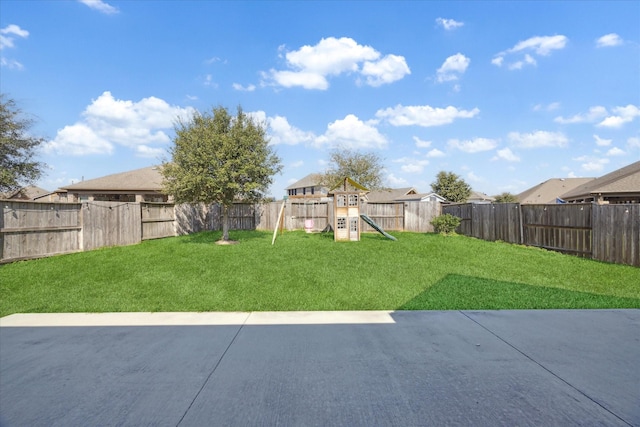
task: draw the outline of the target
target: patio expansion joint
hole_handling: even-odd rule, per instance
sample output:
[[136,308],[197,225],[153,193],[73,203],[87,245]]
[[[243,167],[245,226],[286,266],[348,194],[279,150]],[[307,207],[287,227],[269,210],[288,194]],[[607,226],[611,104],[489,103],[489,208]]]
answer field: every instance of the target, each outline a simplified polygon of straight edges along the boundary
[[240,333],[246,324],[251,314],[248,314],[241,325],[240,324],[238,328],[232,339],[229,342],[229,343],[211,371],[207,376],[199,390],[197,392],[178,422],[177,421],[176,427],[180,426],[183,421],[202,392],[216,371],[229,350],[232,346]]
[[458,311],[464,316],[488,332],[499,340],[519,353],[527,359],[538,366],[545,371],[583,396],[590,401],[628,426],[633,427],[634,425],[621,417],[617,414],[587,394],[576,386],[569,382],[522,350],[517,347],[484,325],[464,311]]

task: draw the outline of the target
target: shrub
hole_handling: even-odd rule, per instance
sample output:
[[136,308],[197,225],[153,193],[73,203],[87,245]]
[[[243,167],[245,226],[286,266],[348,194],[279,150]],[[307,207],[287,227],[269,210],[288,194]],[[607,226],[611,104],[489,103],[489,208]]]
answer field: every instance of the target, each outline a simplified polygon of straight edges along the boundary
[[442,234],[455,234],[456,228],[460,225],[461,219],[457,217],[450,214],[444,214],[432,219],[431,224],[433,225],[436,232]]

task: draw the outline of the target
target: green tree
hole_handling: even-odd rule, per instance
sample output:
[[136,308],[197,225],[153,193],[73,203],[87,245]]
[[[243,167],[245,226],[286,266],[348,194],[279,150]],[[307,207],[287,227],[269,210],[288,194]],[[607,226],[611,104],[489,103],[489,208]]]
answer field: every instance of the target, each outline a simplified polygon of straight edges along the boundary
[[499,195],[495,196],[495,202],[498,203],[516,203],[518,202],[518,198],[514,195],[508,192],[504,192]]
[[331,187],[342,180],[343,178],[348,177],[370,190],[380,189],[383,188],[381,175],[383,170],[382,161],[380,157],[373,153],[361,153],[347,149],[335,149],[329,155],[330,166],[325,172],[322,177],[322,181],[325,186]]
[[280,159],[274,152],[266,135],[266,126],[247,116],[239,106],[236,115],[232,116],[226,108],[216,107],[209,113],[195,113],[187,120],[178,118],[175,128],[175,136],[171,150],[172,160],[162,164],[162,174],[164,178],[164,191],[173,196],[177,203],[188,203],[221,204],[223,216],[223,241],[229,241],[229,223],[228,210],[236,200],[257,202],[263,199],[267,190],[273,181],[273,175],[280,172],[282,168]]
[[431,184],[432,190],[449,201],[456,203],[465,203],[471,194],[471,187],[460,177],[454,173],[450,172],[440,171],[436,177],[436,181]]
[[44,142],[44,138],[34,137],[28,133],[33,124],[33,120],[26,117],[13,99],[5,99],[5,94],[0,94],[0,193],[14,191],[33,183],[41,177],[45,165],[35,160],[36,148]]

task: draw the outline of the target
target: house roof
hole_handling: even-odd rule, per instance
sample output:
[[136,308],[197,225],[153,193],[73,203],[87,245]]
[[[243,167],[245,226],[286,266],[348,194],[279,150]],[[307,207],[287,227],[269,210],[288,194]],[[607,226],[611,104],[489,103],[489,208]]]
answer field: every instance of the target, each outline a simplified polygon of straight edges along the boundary
[[2,194],[0,194],[0,198],[10,199],[33,200],[37,198],[50,193],[49,191],[41,188],[34,185],[30,185],[14,191]]
[[395,201],[404,196],[413,195],[417,194],[416,188],[411,187],[406,188],[388,189],[374,190],[370,191],[366,196],[368,202],[373,203],[377,203],[390,202]]
[[495,198],[487,195],[487,194],[476,191],[472,191],[470,195],[467,200],[468,201],[485,201],[490,202],[495,201]]
[[87,180],[60,188],[64,190],[71,192],[76,191],[127,191],[138,192],[142,191],[161,192],[163,178],[160,172],[160,168],[156,166],[151,166],[145,168],[114,174],[94,179]]
[[588,197],[598,194],[624,194],[633,193],[640,194],[640,160],[629,165],[614,171],[601,177],[594,179],[569,191],[561,196],[564,199],[579,199],[583,197]]
[[445,202],[447,200],[441,196],[434,192],[430,193],[423,193],[409,194],[405,196],[401,196],[395,199],[395,201],[403,201],[401,202],[410,201],[425,201],[432,197],[434,197],[441,202]]
[[305,188],[314,187],[320,185],[322,175],[318,173],[311,173],[287,187],[285,190],[289,190],[301,188]]
[[369,190],[349,177],[345,177],[338,183],[330,189],[330,194],[341,187],[342,187],[343,190],[347,190],[348,186],[361,191],[368,192]]
[[595,179],[593,178],[552,178],[537,185],[516,195],[518,201],[522,204],[549,204],[556,203],[556,199],[579,186]]

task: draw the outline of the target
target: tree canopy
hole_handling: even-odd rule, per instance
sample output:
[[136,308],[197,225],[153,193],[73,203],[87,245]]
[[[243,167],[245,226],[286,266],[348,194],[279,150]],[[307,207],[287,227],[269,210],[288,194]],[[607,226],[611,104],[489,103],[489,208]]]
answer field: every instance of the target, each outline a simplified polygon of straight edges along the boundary
[[221,204],[223,212],[223,240],[229,241],[228,208],[236,201],[257,202],[264,198],[273,180],[273,175],[280,172],[282,168],[281,161],[272,148],[266,135],[266,126],[256,121],[244,113],[240,106],[233,117],[225,107],[218,107],[209,112],[196,112],[187,120],[178,118],[175,127],[175,135],[170,153],[173,159],[162,164],[162,174],[164,178],[164,191],[173,197],[177,203],[188,203]]
[[13,99],[5,99],[5,94],[0,94],[0,193],[14,191],[33,183],[41,177],[45,165],[35,160],[36,148],[44,142],[44,138],[34,137],[28,133],[33,124],[33,120],[24,116],[24,114]]
[[381,158],[373,153],[363,153],[357,152],[347,149],[335,149],[330,154],[330,165],[323,175],[322,180],[325,186],[331,187],[342,180],[343,178],[348,177],[370,190],[380,189],[383,188],[382,181],[382,174],[383,168]]
[[441,171],[437,174],[436,181],[431,184],[432,190],[449,201],[456,203],[465,203],[471,194],[471,187],[459,176],[452,172]]
[[508,192],[504,192],[494,197],[495,198],[495,202],[498,203],[516,203],[518,202],[518,198],[514,195]]

